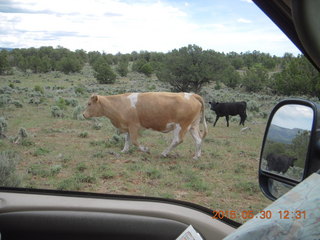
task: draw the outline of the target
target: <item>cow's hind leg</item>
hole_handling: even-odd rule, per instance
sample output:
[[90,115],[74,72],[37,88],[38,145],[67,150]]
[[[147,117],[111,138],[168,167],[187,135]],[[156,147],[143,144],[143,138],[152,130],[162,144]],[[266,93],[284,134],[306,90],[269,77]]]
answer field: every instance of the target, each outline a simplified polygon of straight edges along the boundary
[[193,158],[194,159],[198,159],[201,155],[201,148],[202,140],[200,131],[199,127],[199,124],[200,118],[199,121],[195,122],[191,127],[189,131],[191,135],[192,136],[196,146],[195,154]]
[[130,145],[130,137],[129,133],[125,133],[125,143],[124,147],[121,152],[125,153],[129,151]]
[[182,142],[183,142],[183,138],[186,132],[186,129],[182,129],[180,125],[181,124],[175,124],[175,128],[173,130],[173,134],[174,136],[172,141],[170,145],[167,149],[163,151],[161,155],[164,157],[167,157],[168,153],[174,148]]
[[240,121],[239,125],[241,125],[241,123],[244,127],[244,123],[245,121],[247,116],[245,112],[244,113],[240,115]]
[[227,122],[227,127],[229,127],[229,115],[225,115],[227,116],[225,117]]

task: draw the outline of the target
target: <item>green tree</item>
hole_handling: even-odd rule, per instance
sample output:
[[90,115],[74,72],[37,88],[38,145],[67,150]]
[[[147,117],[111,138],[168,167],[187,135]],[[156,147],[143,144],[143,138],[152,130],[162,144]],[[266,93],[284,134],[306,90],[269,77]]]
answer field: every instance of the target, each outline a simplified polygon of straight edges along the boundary
[[233,66],[228,66],[223,72],[223,83],[227,86],[231,88],[236,88],[239,84],[241,78],[240,77],[239,73],[235,70]]
[[127,76],[128,72],[128,65],[129,65],[128,61],[122,60],[118,65],[117,70],[116,68],[117,72],[121,75],[120,76],[124,77]]
[[268,80],[269,79],[267,70],[261,65],[263,64],[256,64],[247,70],[243,77],[242,81],[243,85],[247,91],[252,92],[256,92],[260,91],[265,87]]
[[294,153],[295,153],[294,156],[297,156],[297,160],[298,159],[295,165],[300,166],[298,167],[304,168],[305,160],[306,160],[309,143],[310,137],[310,131],[305,130],[298,133],[294,139],[292,141],[291,148]]
[[153,70],[152,65],[148,62],[149,63],[145,63],[139,70],[139,72],[143,73],[144,74],[149,77],[150,77],[153,72]]
[[133,62],[132,69],[132,71],[140,72],[141,69],[143,65],[147,63],[147,61],[145,59],[141,58]]
[[158,79],[164,82],[168,82],[172,87],[173,91],[184,91],[188,92],[190,91],[199,92],[204,84],[208,83],[215,80],[218,81],[220,78],[223,71],[227,65],[227,62],[222,57],[222,56],[213,51],[204,51],[199,47],[195,45],[189,45],[186,47],[181,48],[178,50],[173,50],[172,52],[168,53],[163,63],[161,70],[157,72]]
[[8,57],[9,56],[8,51],[4,50],[0,50],[0,75],[2,75],[6,73],[10,68],[9,64]]
[[295,95],[293,94],[301,95],[305,94],[314,96],[320,94],[320,75],[318,71],[312,66],[304,56],[299,56],[296,58],[287,58],[286,60],[287,62],[282,72],[275,74],[273,88],[277,93],[287,95]]
[[103,57],[100,57],[96,62],[93,67],[95,71],[95,73],[94,75],[97,80],[100,84],[109,84],[114,83],[116,79],[116,75],[113,71],[110,66],[105,60]]
[[58,63],[58,70],[67,74],[74,72],[80,72],[82,66],[80,62],[74,55],[70,54],[69,55],[62,58]]
[[48,55],[47,55],[43,57],[42,57],[39,68],[39,71],[44,73],[48,72],[52,70],[52,66],[51,61]]

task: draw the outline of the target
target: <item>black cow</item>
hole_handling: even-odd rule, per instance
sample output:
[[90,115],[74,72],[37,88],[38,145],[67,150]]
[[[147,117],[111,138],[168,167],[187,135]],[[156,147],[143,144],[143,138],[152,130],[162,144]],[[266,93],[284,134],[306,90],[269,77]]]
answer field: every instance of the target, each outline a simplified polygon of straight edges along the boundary
[[233,116],[238,115],[240,116],[240,121],[239,125],[241,125],[241,123],[244,127],[244,123],[247,117],[246,110],[247,105],[246,102],[242,101],[243,102],[229,102],[221,103],[213,101],[208,103],[211,105],[211,110],[215,111],[216,115],[216,119],[213,125],[214,126],[215,126],[219,118],[225,116],[226,118],[227,123],[227,127],[229,127],[229,115]]
[[289,168],[294,166],[294,161],[298,160],[297,159],[297,158],[279,154],[273,153],[269,153],[266,158],[267,162],[267,170],[271,171],[275,171],[280,173],[282,172],[283,174],[287,172]]

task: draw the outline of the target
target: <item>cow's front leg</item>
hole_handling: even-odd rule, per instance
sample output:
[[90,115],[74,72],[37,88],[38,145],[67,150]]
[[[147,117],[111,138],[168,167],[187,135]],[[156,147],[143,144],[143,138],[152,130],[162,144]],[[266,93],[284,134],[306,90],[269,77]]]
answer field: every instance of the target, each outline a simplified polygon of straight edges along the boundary
[[136,146],[140,151],[149,153],[149,149],[148,148],[144,146],[139,144],[137,140],[139,134],[138,133],[138,128],[131,128],[129,129],[129,133],[131,140],[132,144]]
[[216,119],[213,125],[215,127],[216,124],[219,118],[218,114],[216,117]]
[[124,147],[121,152],[125,153],[129,151],[130,145],[130,137],[129,133],[125,133],[125,142]]

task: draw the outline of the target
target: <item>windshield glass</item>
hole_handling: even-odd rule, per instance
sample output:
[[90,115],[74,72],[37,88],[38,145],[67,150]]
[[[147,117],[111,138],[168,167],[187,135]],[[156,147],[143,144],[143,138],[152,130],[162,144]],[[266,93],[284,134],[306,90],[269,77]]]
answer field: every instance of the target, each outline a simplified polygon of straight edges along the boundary
[[[256,213],[270,203],[260,191],[257,177],[261,144],[268,116],[275,103],[287,96],[306,96],[311,99],[319,93],[319,87],[315,87],[318,74],[282,32],[250,1],[239,0],[227,1],[55,1],[18,1],[1,2],[0,75],[0,185],[7,187],[65,190],[158,197],[189,201],[217,211],[224,211],[227,217],[239,222],[248,221],[251,212]],[[163,92],[185,92],[193,94],[167,95]],[[162,92],[161,94],[140,95],[144,92]],[[292,84],[287,84],[294,76],[298,76]],[[117,94],[115,98],[103,97]]]

